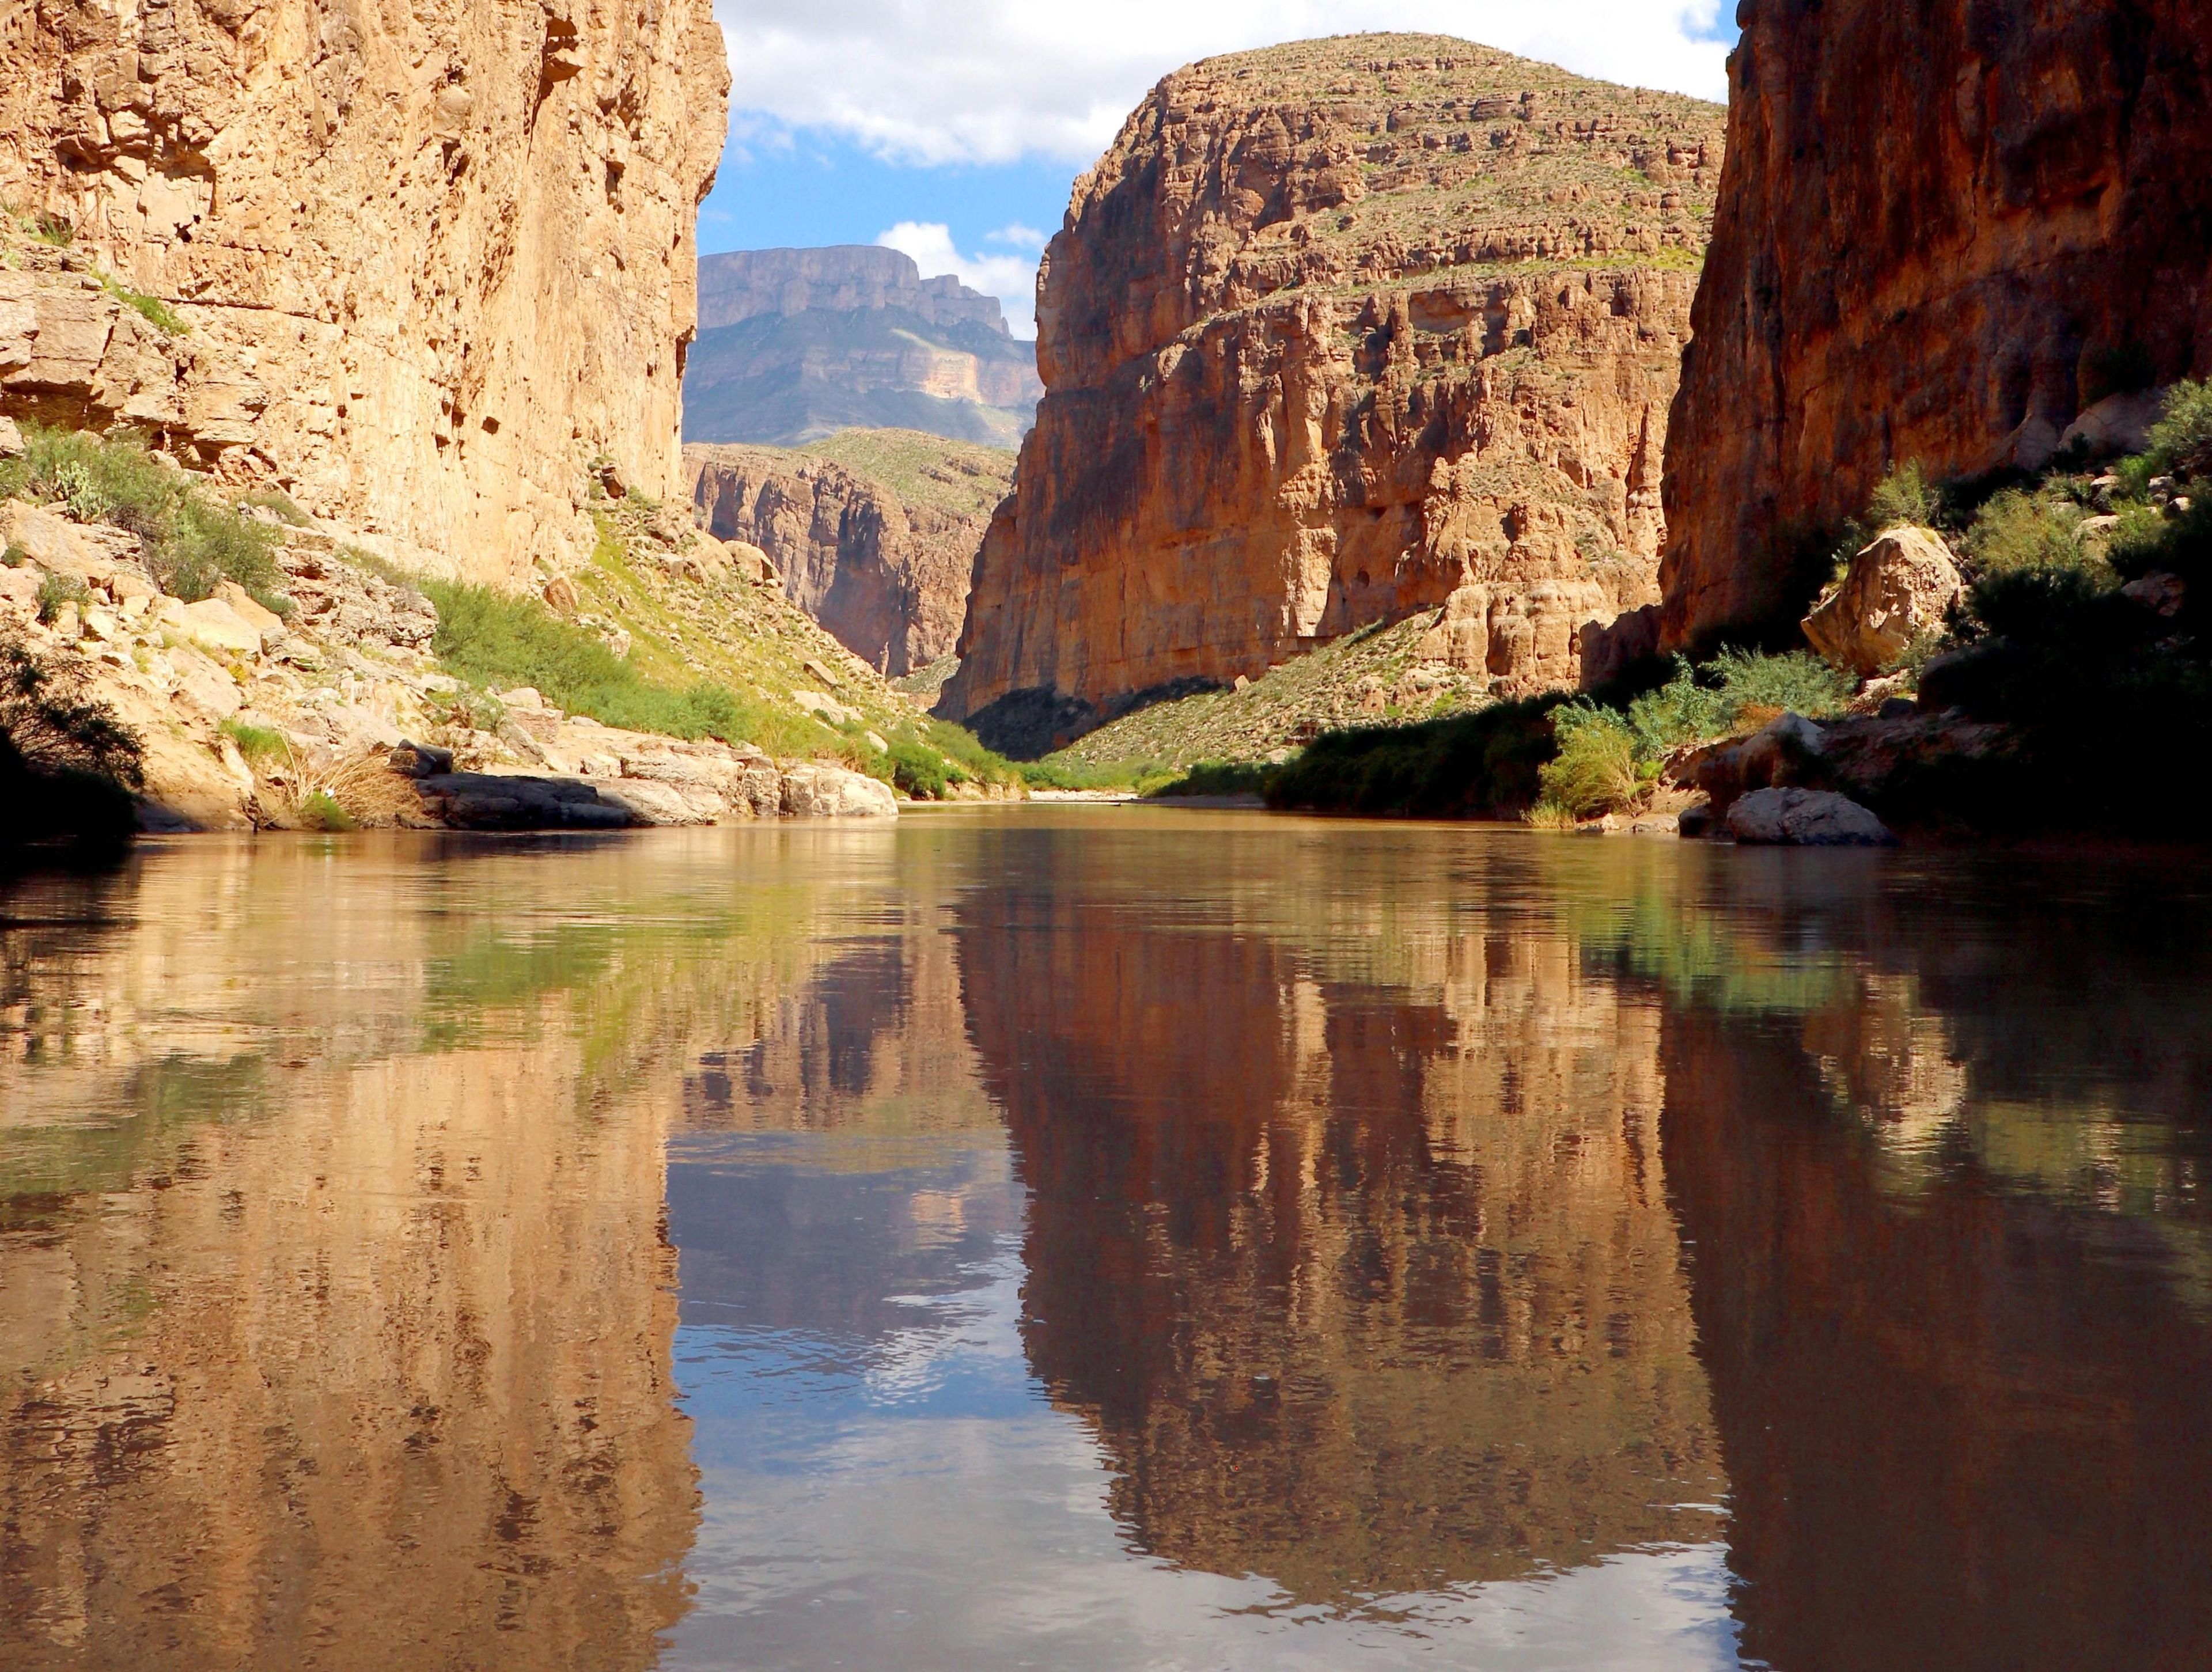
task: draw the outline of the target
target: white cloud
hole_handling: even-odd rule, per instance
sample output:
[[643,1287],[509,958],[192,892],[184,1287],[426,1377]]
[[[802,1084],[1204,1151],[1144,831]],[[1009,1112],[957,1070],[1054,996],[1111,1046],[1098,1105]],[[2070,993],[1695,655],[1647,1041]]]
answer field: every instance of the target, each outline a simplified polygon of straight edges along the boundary
[[1037,251],[1042,250],[1043,238],[1018,227],[1004,229],[1004,233],[1022,233],[1036,239],[1030,254],[960,254],[945,223],[903,222],[880,234],[875,242],[912,256],[926,278],[951,273],[972,289],[1000,298],[1013,334],[1024,338],[1035,337],[1034,298]]
[[1038,155],[1085,167],[1103,150],[1145,89],[1165,73],[1199,57],[1310,37],[1376,29],[1449,33],[1607,79],[1723,98],[1725,46],[1712,39],[1725,0],[1121,0],[1110,6],[1053,0],[715,0],[727,44],[741,133],[757,142],[763,125],[824,128],[856,140],[884,157],[910,163],[999,162]]

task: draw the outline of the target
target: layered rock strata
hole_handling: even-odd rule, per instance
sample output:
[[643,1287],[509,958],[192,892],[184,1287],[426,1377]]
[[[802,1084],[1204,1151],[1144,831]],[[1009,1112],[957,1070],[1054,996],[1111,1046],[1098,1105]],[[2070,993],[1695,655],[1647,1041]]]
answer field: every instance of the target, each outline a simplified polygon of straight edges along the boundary
[[2109,397],[2212,367],[2212,276],[2204,230],[2212,219],[2212,48],[2201,8],[2175,0],[2027,0],[2009,6],[1947,0],[1906,12],[1873,0],[1838,0],[1814,9],[1762,0],[1744,7],[1717,221],[1674,417],[1666,473],[1665,643],[1681,646],[1724,627],[1765,622],[1808,601],[1791,556],[1805,535],[1856,515],[1887,467],[1917,459],[1936,478],[2044,465],[2077,414]]
[[898,483],[810,453],[730,447],[688,447],[684,455],[692,501],[713,537],[759,546],[780,573],[788,596],[855,654],[890,678],[906,676],[953,653],[963,620],[976,550],[988,525],[991,505],[1012,486],[1012,454],[904,435],[921,459]]
[[58,423],[133,426],[234,480],[276,483],[304,504],[489,580],[589,554],[592,531],[573,485],[595,457],[656,495],[678,491],[678,388],[696,313],[693,222],[722,145],[727,71],[708,0],[669,5],[327,8],[302,0],[77,0],[0,15],[0,200],[69,243],[65,280],[32,300],[19,273],[0,292],[0,409]]
[[1042,391],[1033,346],[1012,336],[997,299],[968,289],[950,275],[924,279],[911,257],[873,246],[724,252],[701,260],[701,336],[684,380],[684,436],[690,442],[798,445],[853,426],[914,429],[966,441],[1013,446],[1026,428]]
[[1578,627],[1656,597],[1661,454],[1721,156],[1722,112],[1696,100],[1607,86],[1449,38],[1365,35],[1206,61],[1161,82],[1077,190],[1039,276],[1039,365],[1048,386],[1010,498],[987,537],[946,713],[991,722],[1042,706],[1078,730],[1157,689],[1249,676],[1363,625],[1445,605],[1431,654],[1516,693],[1572,682]]

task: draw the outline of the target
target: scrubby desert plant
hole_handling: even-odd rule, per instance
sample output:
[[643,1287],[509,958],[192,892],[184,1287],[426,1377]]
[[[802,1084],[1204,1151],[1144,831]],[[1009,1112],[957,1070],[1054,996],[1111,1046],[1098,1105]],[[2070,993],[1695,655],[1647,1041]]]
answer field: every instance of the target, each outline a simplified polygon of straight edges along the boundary
[[1578,701],[1555,710],[1553,718],[1559,752],[1540,769],[1540,806],[1556,806],[1579,819],[1627,809],[1643,796],[1648,781],[1639,767],[1637,736],[1626,718],[1615,710]]
[[130,792],[143,784],[141,739],[107,708],[89,695],[88,671],[74,656],[41,657],[14,636],[0,636],[0,847],[60,839],[104,844],[126,842],[137,822]]
[[1899,526],[1934,526],[1941,513],[1941,495],[1928,479],[1921,462],[1913,459],[1893,466],[1869,496],[1867,521],[1876,532]]
[[1986,575],[2027,570],[2063,569],[2094,574],[2105,568],[2104,562],[2085,540],[2081,532],[2082,510],[2060,489],[2047,488],[2035,492],[2011,488],[1996,493],[1980,508],[1961,542],[1970,567],[1977,574]]

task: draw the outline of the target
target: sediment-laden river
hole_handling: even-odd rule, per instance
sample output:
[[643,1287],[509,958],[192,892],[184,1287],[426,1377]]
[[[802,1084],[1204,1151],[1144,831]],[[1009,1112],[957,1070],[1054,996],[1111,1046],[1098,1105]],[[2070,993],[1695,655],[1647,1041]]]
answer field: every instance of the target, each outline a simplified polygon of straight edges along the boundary
[[360,836],[157,844],[113,877],[22,882],[0,904],[0,1666],[43,1668],[1369,1669],[2183,1669],[2212,1659],[2212,875],[2156,859],[1792,853],[1127,807],[917,814],[892,829],[778,827],[555,842]]

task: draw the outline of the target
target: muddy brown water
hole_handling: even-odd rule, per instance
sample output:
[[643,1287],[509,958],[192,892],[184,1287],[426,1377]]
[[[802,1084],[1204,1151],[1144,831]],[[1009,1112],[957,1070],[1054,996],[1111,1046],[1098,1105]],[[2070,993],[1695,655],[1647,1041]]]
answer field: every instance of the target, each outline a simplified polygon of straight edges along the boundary
[[551,841],[363,836],[156,843],[110,878],[21,881],[0,903],[0,1666],[35,1668],[1492,1669],[2185,1669],[2212,1664],[2212,870],[2160,859],[1790,853],[1138,807],[1026,807],[915,814],[892,829],[788,827]]

